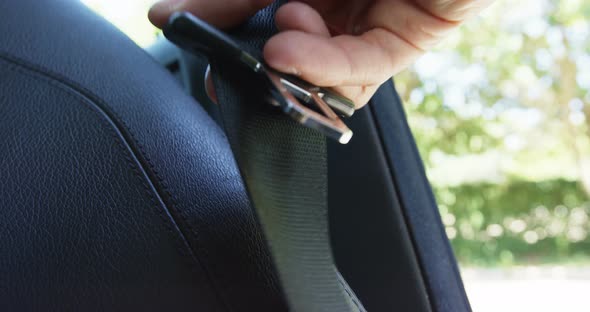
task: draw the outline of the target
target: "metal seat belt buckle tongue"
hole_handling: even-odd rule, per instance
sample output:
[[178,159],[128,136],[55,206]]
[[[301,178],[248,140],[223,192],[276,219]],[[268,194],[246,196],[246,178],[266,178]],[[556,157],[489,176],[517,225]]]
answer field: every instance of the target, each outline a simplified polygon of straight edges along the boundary
[[192,53],[204,54],[209,58],[219,58],[236,65],[237,68],[250,71],[259,77],[261,82],[260,87],[265,89],[268,103],[279,108],[297,122],[305,126],[316,130],[342,144],[348,144],[353,134],[340,117],[350,117],[354,112],[354,103],[341,95],[329,89],[317,87],[300,79],[281,74],[271,68],[243,49],[226,34],[187,12],[180,12],[172,15],[164,30],[165,37],[180,47]]

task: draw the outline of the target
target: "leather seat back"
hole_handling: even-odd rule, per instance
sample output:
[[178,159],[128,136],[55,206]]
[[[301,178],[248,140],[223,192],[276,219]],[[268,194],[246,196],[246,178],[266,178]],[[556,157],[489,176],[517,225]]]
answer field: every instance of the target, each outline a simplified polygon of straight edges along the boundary
[[266,249],[225,137],[219,128],[193,99],[185,95],[176,81],[144,52],[109,24],[89,11],[77,1],[60,0],[40,3],[36,0],[0,1],[0,190],[0,310],[281,310],[284,305]]

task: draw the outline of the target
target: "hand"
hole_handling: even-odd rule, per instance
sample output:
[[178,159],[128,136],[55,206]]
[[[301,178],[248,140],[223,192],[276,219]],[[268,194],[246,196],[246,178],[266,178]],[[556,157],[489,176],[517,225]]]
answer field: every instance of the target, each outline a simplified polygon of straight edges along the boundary
[[[332,87],[343,95],[353,100],[358,108],[366,104],[380,84],[407,67],[427,50],[435,45],[451,31],[489,5],[493,0],[304,0],[288,2],[277,11],[275,19],[279,32],[266,43],[263,53],[266,63],[277,70],[297,76],[319,86]],[[149,19],[155,26],[162,27],[173,11],[188,11],[202,19],[222,29],[237,25],[269,4],[273,0],[164,0],[154,5],[149,12]]]

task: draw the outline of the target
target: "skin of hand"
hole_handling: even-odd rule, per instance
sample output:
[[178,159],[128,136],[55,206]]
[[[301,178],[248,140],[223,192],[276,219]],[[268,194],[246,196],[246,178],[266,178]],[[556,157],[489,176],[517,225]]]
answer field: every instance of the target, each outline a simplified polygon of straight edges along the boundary
[[[494,0],[303,0],[287,2],[276,13],[275,19],[279,32],[266,43],[263,53],[266,63],[276,70],[295,75],[318,86],[330,87],[354,101],[357,108],[364,106],[382,83],[409,66],[416,59],[439,42],[453,30],[488,6]],[[148,17],[155,26],[162,27],[173,12],[187,11],[221,29],[225,29],[239,24],[274,1],[271,0],[164,0],[157,3],[150,9]]]

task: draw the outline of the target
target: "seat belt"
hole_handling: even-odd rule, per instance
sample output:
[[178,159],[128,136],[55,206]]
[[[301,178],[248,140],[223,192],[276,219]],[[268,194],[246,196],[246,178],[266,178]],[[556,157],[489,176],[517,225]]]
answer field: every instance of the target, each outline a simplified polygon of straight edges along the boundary
[[[318,132],[300,125],[285,115],[269,110],[257,88],[243,75],[229,64],[213,59],[211,65],[223,125],[272,256],[290,311],[364,311],[363,307],[336,268],[332,254],[328,228],[327,205],[327,157],[326,138]],[[274,25],[274,13],[282,1],[277,1],[232,33],[232,37],[254,55],[258,55],[267,39],[277,31]]]

